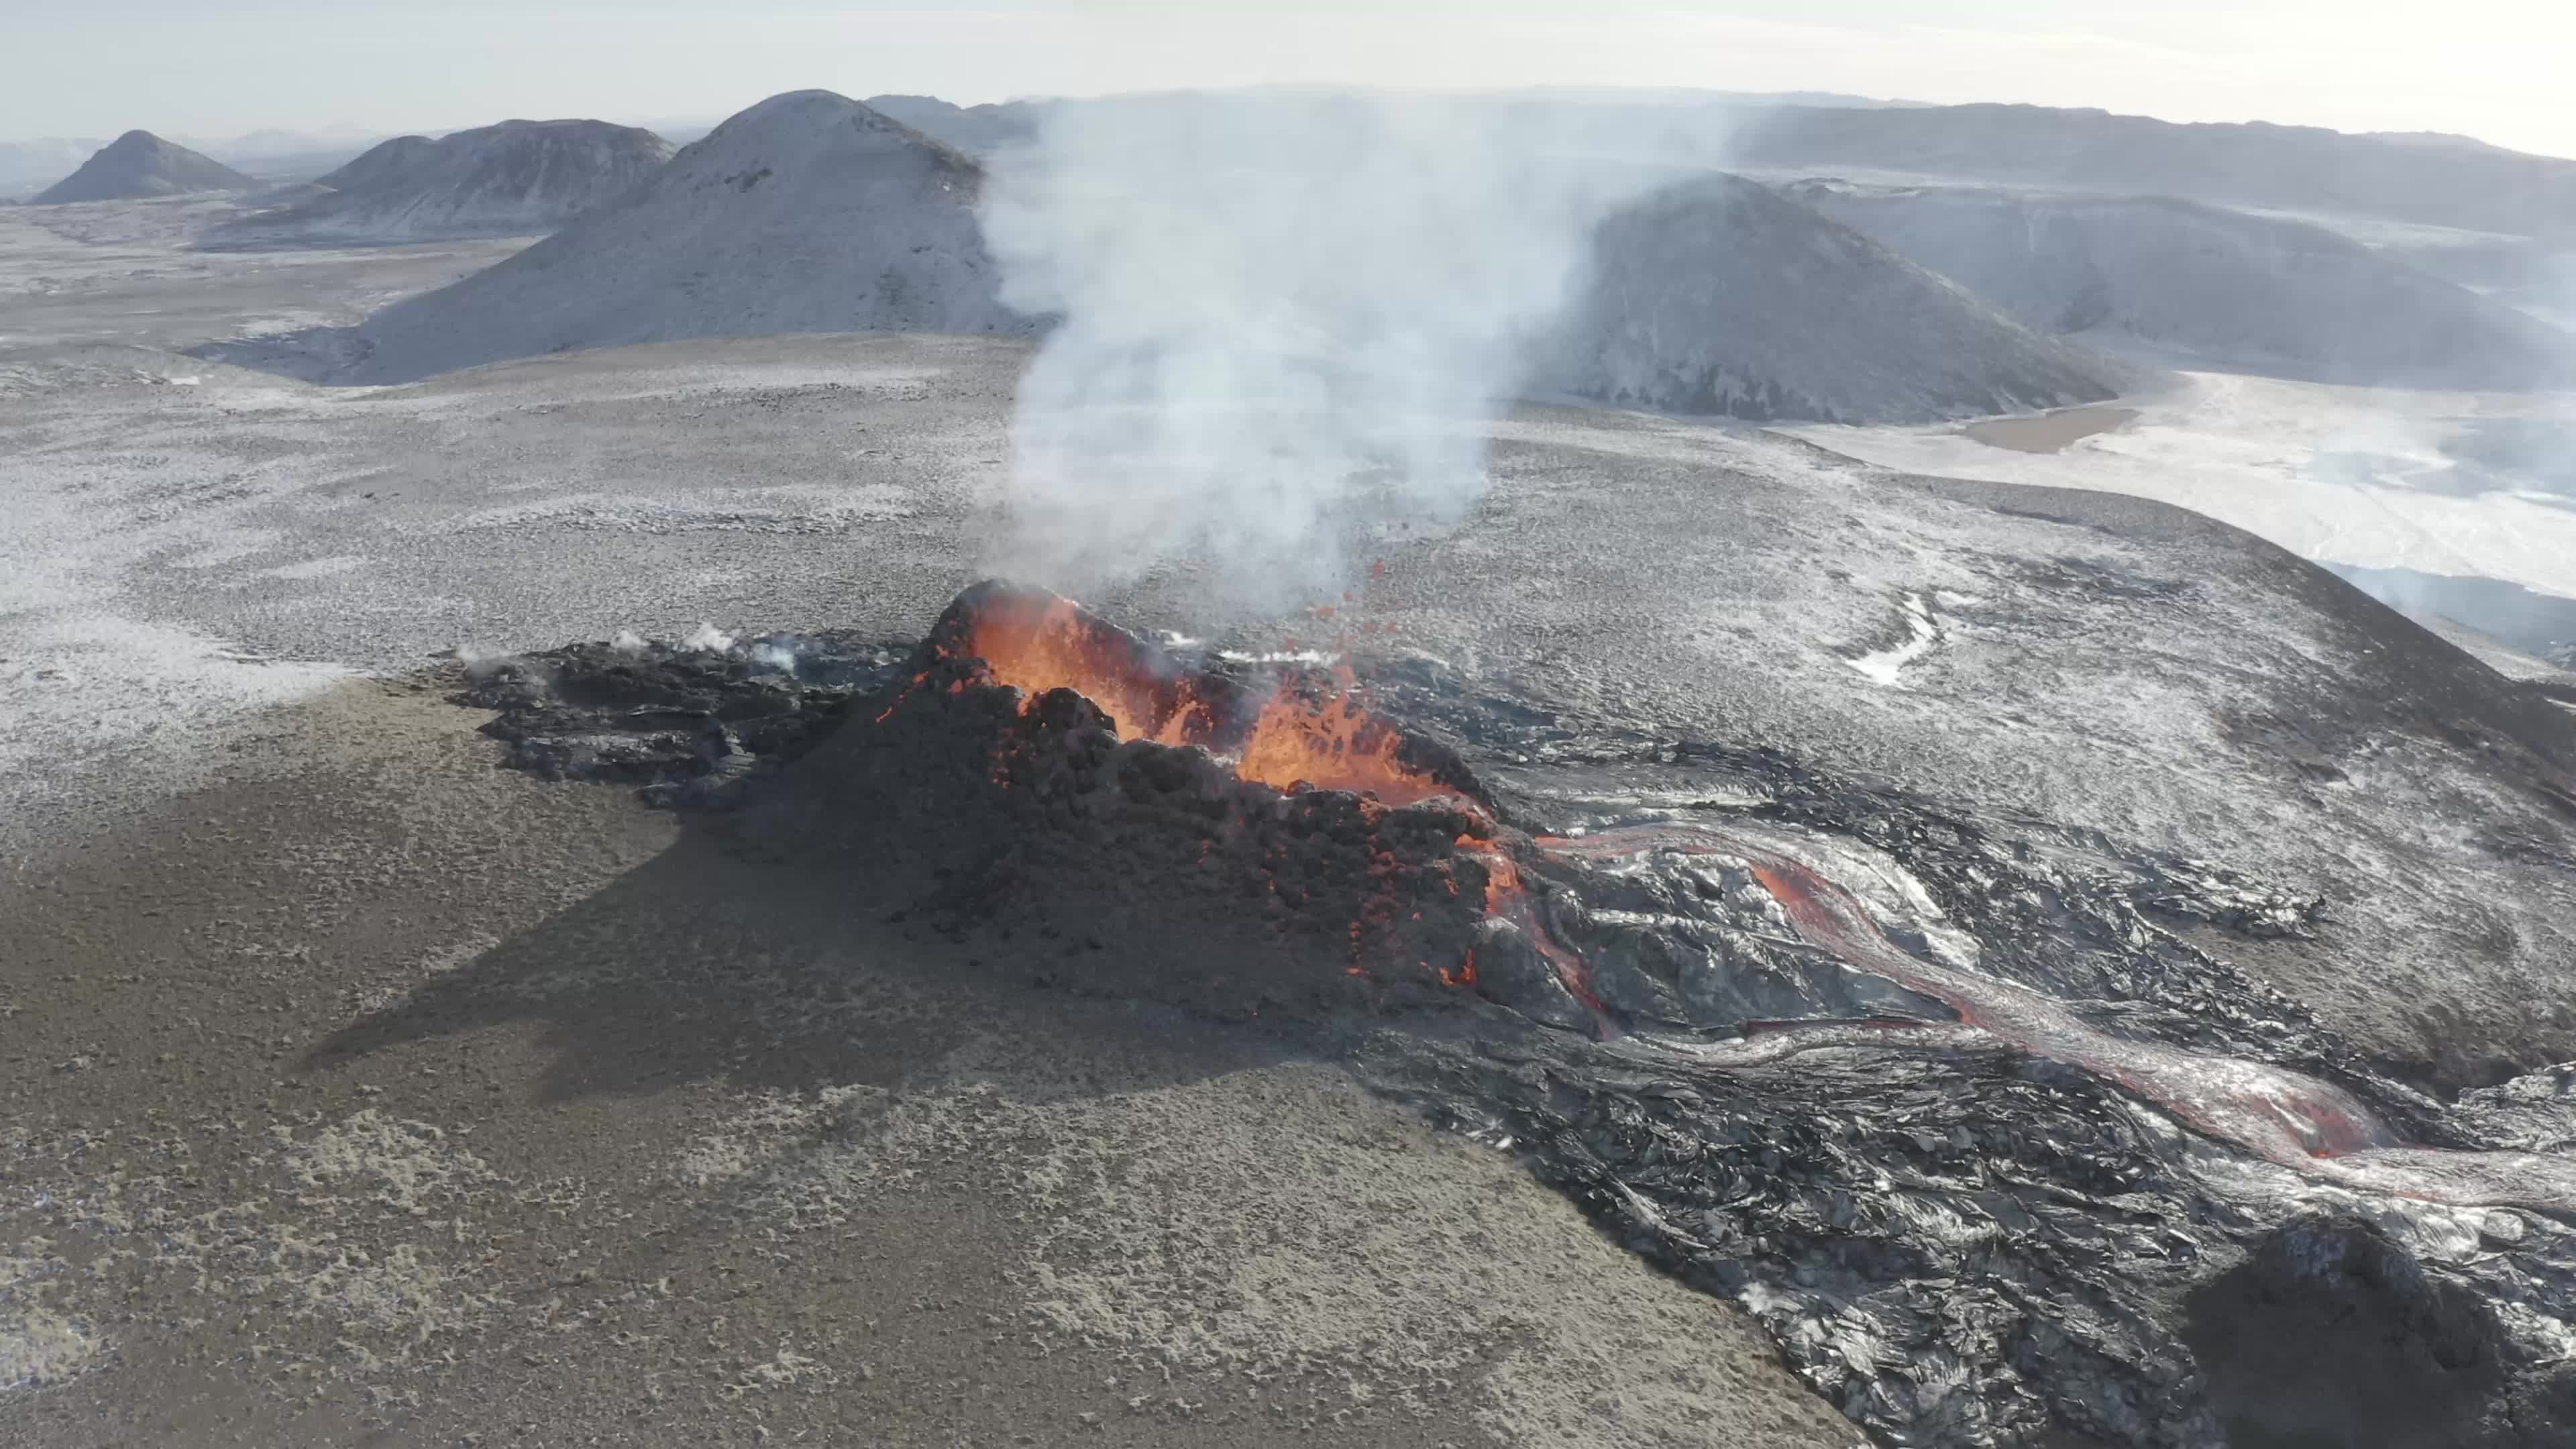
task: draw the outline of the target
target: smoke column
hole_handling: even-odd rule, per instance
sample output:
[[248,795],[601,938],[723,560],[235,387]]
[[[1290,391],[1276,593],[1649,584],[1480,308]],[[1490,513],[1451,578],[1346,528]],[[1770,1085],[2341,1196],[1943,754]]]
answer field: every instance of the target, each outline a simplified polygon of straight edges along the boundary
[[1458,517],[1483,488],[1484,422],[1522,380],[1527,346],[1578,283],[1592,228],[1615,203],[1646,188],[1658,168],[1588,156],[1544,110],[1383,94],[1146,96],[1049,107],[1033,142],[994,158],[981,218],[1010,306],[1058,320],[1021,385],[998,569],[1076,592],[1129,578],[1166,559],[1201,558],[1237,603],[1273,608],[1337,590],[1348,573],[1337,526],[1353,509],[1432,521]]

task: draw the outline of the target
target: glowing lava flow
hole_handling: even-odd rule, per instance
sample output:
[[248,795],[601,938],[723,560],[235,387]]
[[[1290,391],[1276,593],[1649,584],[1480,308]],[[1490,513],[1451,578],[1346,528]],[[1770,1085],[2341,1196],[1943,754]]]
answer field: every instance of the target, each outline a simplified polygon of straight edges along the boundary
[[1159,677],[1138,659],[1132,641],[1096,621],[1069,600],[1006,593],[979,608],[961,649],[983,660],[994,681],[1020,690],[1031,701],[1053,688],[1072,688],[1112,716],[1122,736],[1176,746],[1210,741],[1218,723],[1210,703],[1199,697],[1187,676]]
[[1174,746],[1197,745],[1230,762],[1238,778],[1288,792],[1299,786],[1373,796],[1382,806],[1397,807],[1441,797],[1463,798],[1463,792],[1404,759],[1405,736],[1359,703],[1349,669],[1339,667],[1324,688],[1311,681],[1283,681],[1255,706],[1232,686],[1179,669],[1134,639],[1064,598],[995,588],[981,597],[962,633],[943,647],[953,657],[980,658],[993,682],[1020,690],[1029,706],[1053,688],[1072,689],[1111,715],[1120,736]]
[[1849,893],[1800,863],[1700,827],[1638,827],[1578,838],[1543,838],[1535,844],[1565,858],[1594,861],[1660,852],[1726,856],[1745,862],[1803,939],[1862,970],[1938,1000],[1957,1012],[1963,1024],[2031,1055],[2085,1070],[2167,1110],[2195,1130],[2312,1177],[2377,1192],[2466,1205],[2517,1204],[2561,1211],[2576,1205],[2576,1165],[2538,1154],[2442,1150],[2407,1144],[2352,1094],[2318,1078],[2263,1063],[2190,1051],[2163,1043],[2113,1038],[2083,1021],[2065,1002],[2027,987],[1915,957],[1890,943]]
[[[1359,703],[1347,669],[1325,682],[1291,677],[1258,698],[1232,681],[1183,671],[1141,642],[1055,596],[986,585],[936,648],[949,659],[980,659],[989,680],[1021,691],[1026,710],[1052,689],[1074,689],[1109,714],[1122,737],[1199,748],[1230,762],[1237,778],[1287,792],[1302,787],[1353,793],[1374,813],[1436,799],[1453,800],[1474,824],[1453,846],[1485,871],[1484,915],[1512,927],[1607,1038],[1620,1035],[1617,1019],[1592,992],[1589,965],[1550,932],[1523,877],[1522,863],[1536,855],[1595,865],[1665,853],[1726,856],[1745,863],[1803,940],[1860,970],[1948,1005],[1960,1023],[1885,1028],[1910,1039],[1953,1041],[1974,1035],[2088,1072],[2162,1108],[2194,1130],[2296,1171],[2345,1186],[2452,1203],[2576,1208],[2576,1165],[2531,1154],[2434,1150],[2406,1144],[2362,1102],[2334,1084],[2281,1067],[2102,1033],[2056,996],[1905,953],[1884,937],[1855,898],[1804,864],[1701,826],[1644,827],[1533,841],[1493,822],[1484,805],[1407,758],[1407,737]],[[1437,977],[1449,986],[1476,987],[1484,971],[1472,953]],[[1720,1049],[1665,1043],[1714,1063]],[[1852,1033],[1852,1023],[1794,1028]],[[1365,933],[1353,922],[1354,950]]]
[[[1591,1012],[1596,1036],[1616,1035],[1615,1021],[1592,990],[1590,966],[1575,952],[1561,944],[1540,918],[1518,867],[1507,847],[1505,833],[1498,828],[1490,836],[1461,835],[1454,843],[1461,853],[1479,861],[1486,870],[1485,910],[1488,917],[1511,923],[1550,968],[1564,987]],[[1476,981],[1475,957],[1471,951],[1458,979],[1448,984],[1471,985]]]
[[1299,785],[1373,795],[1386,805],[1398,807],[1437,797],[1456,797],[1460,792],[1407,765],[1400,757],[1402,734],[1357,703],[1348,669],[1336,670],[1335,691],[1318,700],[1283,687],[1264,702],[1238,752],[1234,770],[1239,778],[1285,790]]

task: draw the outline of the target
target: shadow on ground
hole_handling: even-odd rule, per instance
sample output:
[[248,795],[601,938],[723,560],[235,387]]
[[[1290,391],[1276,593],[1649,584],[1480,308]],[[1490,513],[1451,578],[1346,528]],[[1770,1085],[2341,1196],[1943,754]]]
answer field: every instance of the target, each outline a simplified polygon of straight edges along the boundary
[[672,848],[585,898],[416,988],[403,1000],[334,1032],[305,1055],[308,1070],[339,1068],[402,1046],[518,1023],[539,1023],[551,1062],[538,1090],[544,1100],[658,1092],[710,1078],[748,1089],[803,1091],[859,1084],[891,1088],[979,1041],[1026,1032],[1097,1037],[1089,1079],[1065,1083],[1080,1095],[1185,1081],[1280,1061],[1298,1053],[1270,1035],[1191,1019],[1167,1007],[1087,995],[1074,971],[1056,969],[1060,947],[995,931],[939,930],[912,918],[894,891],[829,861],[783,862],[758,857],[731,838],[723,823],[690,822]]

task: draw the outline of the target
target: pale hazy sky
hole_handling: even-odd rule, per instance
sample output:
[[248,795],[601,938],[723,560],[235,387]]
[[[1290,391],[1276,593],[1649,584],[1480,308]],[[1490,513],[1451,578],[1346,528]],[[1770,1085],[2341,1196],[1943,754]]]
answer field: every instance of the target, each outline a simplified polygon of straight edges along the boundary
[[1289,81],[1460,88],[1548,83],[1833,90],[1936,101],[1998,100],[2093,106],[2184,120],[2264,119],[2342,128],[2457,131],[2518,148],[2576,156],[2576,6],[2562,0],[2140,0],[2116,5],[2045,0],[1738,0],[1693,4],[1621,0],[1313,0],[1292,4],[1114,0],[412,0],[0,1],[0,139],[111,135],[133,127],[210,138],[266,128],[448,129],[513,116],[716,119],[776,91],[820,86],[856,96],[900,90],[969,102],[1018,96]]

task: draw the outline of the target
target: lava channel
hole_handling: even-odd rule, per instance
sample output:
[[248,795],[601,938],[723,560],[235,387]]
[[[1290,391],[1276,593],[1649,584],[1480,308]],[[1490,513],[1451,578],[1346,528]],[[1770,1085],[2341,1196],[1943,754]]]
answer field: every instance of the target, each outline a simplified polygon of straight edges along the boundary
[[[1560,859],[1596,863],[1663,853],[1744,861],[1804,941],[1860,970],[1948,1005],[1963,1025],[2028,1055],[2083,1070],[2161,1108],[2196,1131],[2303,1174],[2360,1190],[2467,1206],[2521,1205],[2560,1212],[2576,1207],[2576,1168],[2557,1158],[2527,1153],[2435,1149],[2407,1143],[2354,1095],[2318,1078],[2270,1064],[2107,1035],[2084,1022],[2067,1003],[2026,986],[1945,965],[1905,951],[1886,938],[1852,894],[1801,863],[1709,827],[1660,825],[1614,829],[1575,838],[1540,837],[1535,846]],[[1956,1027],[1898,1027],[1955,1040]]]

